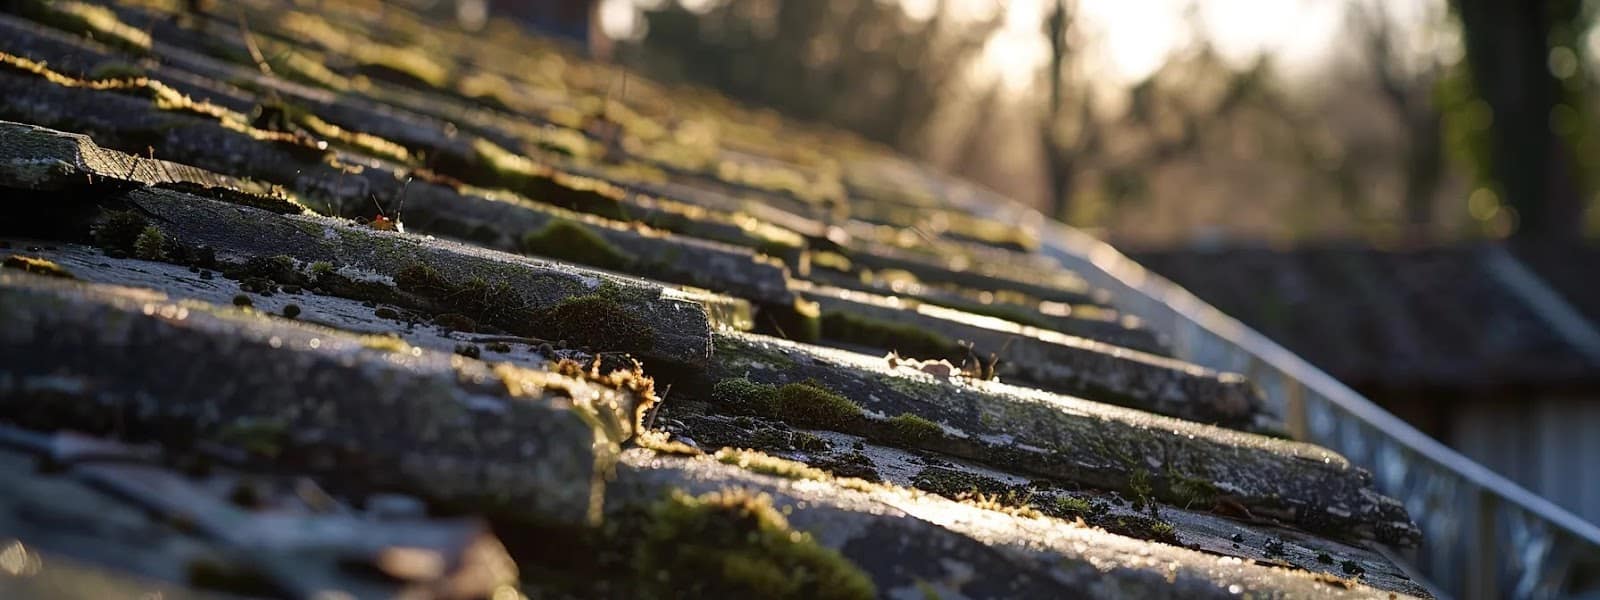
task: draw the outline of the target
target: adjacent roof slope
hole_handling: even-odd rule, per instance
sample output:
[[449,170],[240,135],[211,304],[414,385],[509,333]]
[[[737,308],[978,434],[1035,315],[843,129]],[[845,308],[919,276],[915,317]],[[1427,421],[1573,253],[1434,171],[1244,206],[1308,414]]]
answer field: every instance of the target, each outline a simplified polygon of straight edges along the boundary
[[[799,127],[701,93],[631,81],[626,99],[602,95],[614,72],[506,27],[475,35],[436,26],[397,6],[332,0],[313,12],[298,3],[250,0],[233,15],[198,14],[173,3],[131,1],[108,7],[75,2],[19,2],[0,21],[0,252],[0,441],[0,473],[28,496],[71,495],[52,515],[106,513],[106,528],[162,529],[161,550],[134,558],[97,545],[111,529],[36,526],[26,500],[0,504],[0,537],[26,561],[24,593],[45,597],[85,572],[121,587],[295,597],[333,589],[360,596],[614,595],[1035,596],[1426,595],[1383,552],[1417,542],[1417,529],[1400,504],[1373,491],[1369,475],[1329,450],[1281,439],[1271,407],[1248,380],[1171,359],[1160,334],[1109,307],[1106,294],[1033,252],[1034,233],[956,183],[838,132]],[[386,524],[380,540],[284,536],[271,525],[358,529],[375,519]],[[109,508],[128,500],[146,510],[136,518]]]
[[[1575,335],[1575,329],[1596,327],[1600,304],[1584,258],[1594,251],[1580,247],[1468,245],[1409,250],[1385,250],[1351,244],[1302,247],[1284,250],[1264,248],[1189,249],[1139,252],[1134,255],[1144,264],[1275,339],[1342,380],[1358,385],[1397,388],[1478,389],[1508,386],[1564,388],[1600,386],[1600,360]],[[1577,328],[1559,323],[1550,307],[1539,303],[1527,288],[1545,288],[1563,308],[1576,309]]]

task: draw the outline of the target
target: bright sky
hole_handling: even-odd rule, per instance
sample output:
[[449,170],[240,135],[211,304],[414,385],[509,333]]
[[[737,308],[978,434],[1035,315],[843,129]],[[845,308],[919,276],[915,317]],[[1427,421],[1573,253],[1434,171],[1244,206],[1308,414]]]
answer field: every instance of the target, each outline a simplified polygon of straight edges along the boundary
[[[1261,51],[1274,53],[1280,66],[1289,72],[1318,63],[1333,48],[1344,22],[1349,0],[1078,0],[1092,43],[1099,53],[1090,64],[1098,66],[1096,75],[1122,82],[1139,80],[1159,67],[1170,53],[1188,42],[1187,9],[1194,5],[1199,25],[1225,58],[1244,64]],[[945,0],[956,18],[982,19],[1004,10],[1004,27],[986,46],[979,74],[997,78],[1015,90],[1028,86],[1048,57],[1048,46],[1041,31],[1042,22],[1052,0]],[[607,31],[622,38],[640,34],[635,11],[675,1],[692,10],[704,10],[728,0],[602,0],[602,22]],[[1436,4],[1443,0],[1383,0],[1385,7],[1403,18],[1421,14],[1418,8]],[[940,0],[879,0],[898,1],[912,18],[928,18],[936,8]]]
[[[1261,51],[1274,52],[1282,66],[1290,70],[1316,63],[1331,47],[1344,20],[1345,0],[1202,0],[1196,3],[1198,24],[1225,57],[1243,64]],[[1085,0],[1079,3],[1091,42],[1101,53],[1094,61],[1108,77],[1123,81],[1141,80],[1165,62],[1168,55],[1188,42],[1187,10],[1191,0]],[[1052,3],[1047,0],[999,0],[1007,9],[1004,31],[992,40],[983,57],[986,68],[1012,87],[1024,87],[1048,57],[1048,45],[1040,33],[1042,19]],[[957,4],[978,5],[968,10],[981,15],[982,5],[993,5],[996,0],[956,0]],[[907,5],[926,3],[932,0],[900,0]]]

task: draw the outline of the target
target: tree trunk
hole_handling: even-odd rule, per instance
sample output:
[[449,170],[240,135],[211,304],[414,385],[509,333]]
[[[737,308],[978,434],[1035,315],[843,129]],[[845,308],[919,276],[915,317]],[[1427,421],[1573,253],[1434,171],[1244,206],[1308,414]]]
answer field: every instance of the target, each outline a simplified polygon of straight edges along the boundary
[[1434,235],[1435,203],[1442,178],[1444,157],[1441,133],[1442,125],[1440,113],[1430,105],[1415,115],[1407,115],[1408,125],[1407,130],[1411,137],[1407,151],[1405,190],[1405,207],[1407,223],[1416,234]]
[[1045,172],[1049,186],[1049,199],[1048,216],[1063,221],[1067,220],[1076,175],[1073,163],[1074,157],[1068,155],[1069,150],[1063,147],[1060,141],[1052,135],[1052,130],[1047,122],[1045,131],[1041,132],[1042,145],[1045,163]]
[[1561,100],[1561,82],[1547,70],[1551,25],[1574,18],[1578,3],[1561,0],[1455,0],[1464,26],[1467,55],[1476,87],[1493,112],[1490,149],[1492,175],[1504,193],[1505,200],[1521,217],[1517,235],[1524,238],[1575,238],[1581,235],[1582,201],[1574,178],[1571,149],[1551,128],[1548,117]]

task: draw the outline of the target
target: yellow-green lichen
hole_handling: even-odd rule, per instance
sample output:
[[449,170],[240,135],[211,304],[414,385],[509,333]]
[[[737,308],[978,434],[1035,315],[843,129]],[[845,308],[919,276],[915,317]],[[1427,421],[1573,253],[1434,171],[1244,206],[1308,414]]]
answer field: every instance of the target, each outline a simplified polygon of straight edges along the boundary
[[1042,518],[1044,514],[1029,504],[1026,499],[1018,499],[1015,495],[1002,497],[997,495],[976,493],[957,498],[957,501],[987,510],[996,511],[1023,518]]
[[624,189],[608,181],[569,173],[538,163],[486,140],[474,141],[474,165],[463,171],[449,173],[471,183],[499,187],[523,194],[530,199],[622,221],[632,221],[621,203],[628,194]]
[[721,463],[737,466],[753,472],[791,479],[825,480],[829,478],[827,473],[799,462],[774,457],[758,451],[745,449],[725,448],[719,450],[712,456]]
[[852,270],[853,266],[849,258],[839,253],[830,251],[814,251],[809,256],[811,265],[815,267],[828,269],[835,271],[848,273]]
[[21,255],[10,255],[0,262],[5,267],[17,269],[36,274],[69,279],[76,278],[71,272],[52,261],[46,259]]
[[659,431],[642,431],[633,438],[636,445],[664,454],[690,456],[703,455],[702,451],[679,441],[671,440],[666,433]]
[[792,529],[781,512],[773,506],[770,496],[742,490],[727,490],[696,496],[676,490],[650,508],[632,565],[648,596],[677,597],[867,599],[876,596],[876,589],[868,576],[836,551],[819,545],[809,534]]
[[360,338],[360,342],[362,346],[368,349],[387,352],[400,353],[404,353],[409,352],[410,348],[409,344],[397,337],[382,335],[365,335]]
[[148,33],[123,22],[114,11],[107,7],[69,0],[21,0],[16,8],[23,15],[38,22],[66,31],[87,36],[119,49],[138,54],[149,53],[152,39]]
[[371,156],[409,165],[413,157],[405,147],[383,138],[367,133],[345,129],[324,120],[313,114],[300,110],[293,118],[295,122],[319,137],[331,140]]
[[362,63],[358,69],[368,75],[410,85],[439,89],[445,88],[451,81],[451,67],[442,64],[417,48],[377,44],[361,44],[351,47],[356,59]]

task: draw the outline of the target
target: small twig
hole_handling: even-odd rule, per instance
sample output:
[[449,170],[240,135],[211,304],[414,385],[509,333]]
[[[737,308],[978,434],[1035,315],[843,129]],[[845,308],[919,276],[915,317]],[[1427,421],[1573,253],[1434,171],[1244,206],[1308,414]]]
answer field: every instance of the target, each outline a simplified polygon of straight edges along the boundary
[[398,204],[396,208],[396,214],[394,218],[397,225],[398,226],[401,221],[402,214],[407,192],[409,185],[412,181],[412,177],[408,175],[406,180],[399,193]]
[[790,339],[784,331],[775,317],[768,312],[767,316],[772,325],[782,339]]
[[269,77],[274,75],[271,67],[255,40],[242,10],[237,10],[236,16],[241,33],[248,52],[260,71]]
[[[270,79],[276,77],[267,59],[260,49],[248,25],[247,20],[242,9],[236,10],[236,16],[243,40],[250,55],[260,71]],[[264,88],[272,103],[282,106],[283,102],[272,85],[265,85]]]
[[378,216],[382,219],[386,219],[388,218],[381,204],[377,199],[375,194],[369,193],[369,199],[374,205],[378,212]]

